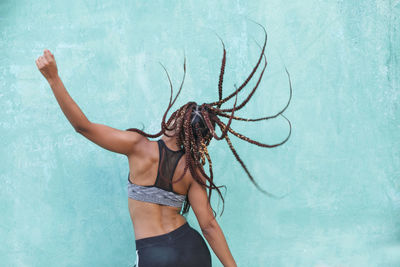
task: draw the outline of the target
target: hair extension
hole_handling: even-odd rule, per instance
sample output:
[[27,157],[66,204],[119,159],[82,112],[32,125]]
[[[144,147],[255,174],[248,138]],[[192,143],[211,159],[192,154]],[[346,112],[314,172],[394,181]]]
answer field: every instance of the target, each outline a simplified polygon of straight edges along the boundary
[[[224,200],[220,188],[225,186],[217,186],[214,182],[212,163],[207,147],[213,138],[217,140],[225,140],[236,159],[245,171],[252,183],[263,193],[274,198],[281,198],[285,196],[278,197],[266,191],[259,186],[238,154],[233,145],[228,135],[230,133],[239,138],[257,146],[270,148],[282,145],[288,140],[291,135],[292,127],[290,122],[283,114],[289,105],[292,97],[292,88],[290,76],[285,65],[285,69],[289,80],[290,95],[286,106],[276,114],[259,118],[245,118],[234,116],[235,112],[243,108],[249,101],[254,94],[260,83],[267,65],[267,60],[265,54],[265,49],[267,41],[267,33],[264,27],[260,24],[256,22],[264,31],[265,36],[263,46],[256,44],[260,47],[261,52],[257,62],[248,76],[239,87],[235,87],[235,91],[223,99],[223,83],[226,61],[226,52],[225,45],[221,38],[217,35],[222,44],[223,52],[218,83],[218,101],[208,103],[204,103],[200,105],[193,101],[188,102],[173,112],[167,121],[165,121],[168,112],[174,104],[182,89],[186,74],[186,56],[184,59],[183,67],[184,73],[178,92],[172,101],[173,86],[169,75],[165,67],[160,63],[166,73],[171,90],[171,94],[168,106],[162,118],[161,125],[161,130],[155,134],[149,134],[136,128],[130,128],[125,130],[137,132],[147,137],[154,138],[163,135],[170,137],[176,137],[176,145],[185,151],[185,165],[182,175],[172,183],[180,181],[189,169],[193,178],[200,184],[208,189],[208,201],[211,201],[212,190],[216,190],[223,203],[221,215],[224,209]],[[265,144],[249,138],[237,132],[230,127],[233,120],[247,121],[251,122],[276,118],[281,115],[289,123],[289,132],[286,138],[282,141],[276,144]],[[237,105],[238,93],[246,87],[257,71],[264,58],[264,64],[256,83],[246,98],[241,103]],[[235,101],[232,108],[221,108],[221,105],[227,102],[231,97],[235,97]],[[190,208],[190,203],[187,196],[181,213],[186,214]],[[229,118],[227,125],[221,121],[218,116]],[[208,162],[209,175],[208,176],[202,167]],[[221,133],[220,137],[216,133],[216,126],[220,127]],[[173,135],[167,135],[165,131],[173,131]],[[198,173],[202,175],[205,181],[200,177]],[[214,216],[217,215],[213,209]]]

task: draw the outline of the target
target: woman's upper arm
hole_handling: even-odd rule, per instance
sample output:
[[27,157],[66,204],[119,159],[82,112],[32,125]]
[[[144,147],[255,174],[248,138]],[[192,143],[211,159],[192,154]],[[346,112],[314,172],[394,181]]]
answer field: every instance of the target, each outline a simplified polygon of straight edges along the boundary
[[[213,225],[216,221],[210,204],[208,200],[207,190],[206,187],[194,180],[191,184],[188,193],[188,198],[197,219],[199,223],[201,230],[204,231],[209,227]],[[206,183],[206,178],[202,174],[199,169],[196,169],[198,174],[202,179],[203,182]]]
[[128,131],[121,130],[107,126],[102,124],[90,122],[84,129],[77,130],[77,132],[84,136],[91,141],[104,148],[113,152],[128,155],[135,153],[138,149],[140,144],[143,140],[147,140],[146,137],[136,132]]

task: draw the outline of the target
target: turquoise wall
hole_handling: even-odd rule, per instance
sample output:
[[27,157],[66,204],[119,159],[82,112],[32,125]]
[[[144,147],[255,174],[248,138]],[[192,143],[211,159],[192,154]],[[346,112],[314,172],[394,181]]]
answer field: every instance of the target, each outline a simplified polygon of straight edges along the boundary
[[[47,48],[55,55],[60,76],[69,92],[90,120],[121,129],[146,126],[145,130],[153,134],[160,129],[160,120],[169,100],[168,82],[159,62],[165,64],[175,85],[179,84],[182,74],[183,54],[187,56],[187,80],[175,109],[191,99],[201,103],[218,99],[217,85],[222,49],[215,31],[225,40],[227,51],[225,95],[234,91],[234,84],[243,81],[257,60],[259,49],[255,41],[262,44],[264,32],[250,18],[266,26],[268,37],[266,54],[269,63],[260,86],[249,103],[236,115],[253,118],[272,114],[285,105],[289,95],[288,81],[284,68],[285,64],[291,75],[293,90],[292,102],[285,114],[293,124],[292,137],[285,145],[271,149],[261,148],[232,136],[232,141],[242,159],[261,186],[275,195],[289,194],[285,199],[277,200],[266,197],[254,187],[224,141],[213,141],[209,148],[217,181],[228,186],[224,215],[218,219],[239,266],[400,266],[400,155],[399,144],[400,6],[399,1],[319,1],[315,0],[279,1],[226,1],[20,1],[2,0],[0,4],[0,74],[0,128],[1,132],[0,189],[0,261],[2,266],[132,266],[135,260],[134,235],[127,207],[127,184],[128,164],[126,157],[103,149],[76,133],[62,113],[47,83],[36,67],[35,60]],[[233,121],[232,128],[256,140],[267,143],[280,142],[288,133],[288,125],[282,117],[275,120],[250,123]],[[187,219],[195,228],[200,229],[191,211]],[[239,101],[248,95],[250,88],[239,93]],[[221,265],[212,252],[214,266]],[[214,195],[213,204],[218,207],[218,198]]]

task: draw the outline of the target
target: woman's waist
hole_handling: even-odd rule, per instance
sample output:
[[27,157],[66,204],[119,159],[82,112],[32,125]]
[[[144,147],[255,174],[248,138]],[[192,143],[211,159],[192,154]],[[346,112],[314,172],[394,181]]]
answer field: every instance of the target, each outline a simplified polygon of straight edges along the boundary
[[152,235],[146,235],[139,237],[138,236],[135,240],[136,249],[140,249],[145,247],[163,244],[164,245],[166,245],[174,243],[179,239],[192,231],[193,231],[193,229],[186,220],[182,224],[169,230],[166,232],[160,234]]
[[162,217],[158,216],[152,216],[148,214],[145,216],[140,217],[138,216],[131,216],[134,228],[135,238],[136,240],[165,234],[170,232],[174,230],[187,223],[186,218],[179,214],[175,214],[174,216],[166,216]]

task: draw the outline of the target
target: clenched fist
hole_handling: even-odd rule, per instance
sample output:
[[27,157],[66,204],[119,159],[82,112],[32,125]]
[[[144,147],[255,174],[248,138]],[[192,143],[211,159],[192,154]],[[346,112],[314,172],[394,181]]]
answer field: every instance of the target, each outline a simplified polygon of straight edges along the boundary
[[44,77],[48,80],[55,78],[58,76],[58,72],[56,62],[54,56],[48,49],[44,49],[44,52],[42,56],[39,56],[37,60],[36,59],[36,64],[38,68]]

